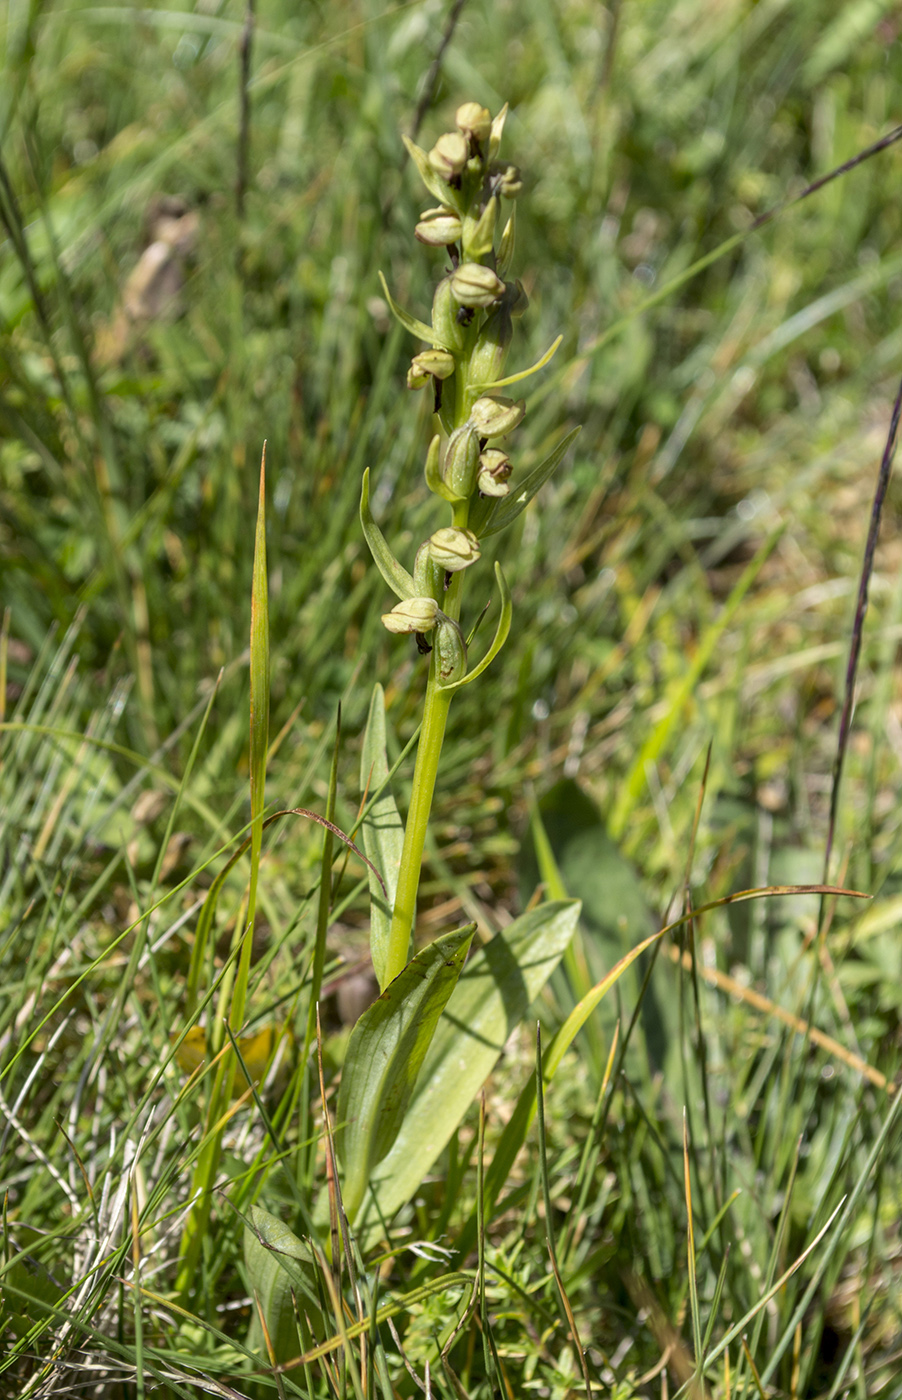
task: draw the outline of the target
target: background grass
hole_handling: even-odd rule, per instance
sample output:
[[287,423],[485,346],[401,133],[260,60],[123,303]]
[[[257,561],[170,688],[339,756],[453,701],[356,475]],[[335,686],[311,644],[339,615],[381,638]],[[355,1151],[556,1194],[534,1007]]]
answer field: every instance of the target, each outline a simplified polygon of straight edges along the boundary
[[[248,639],[257,466],[267,438],[273,742],[267,792],[271,807],[324,806],[337,704],[344,704],[337,820],[349,829],[358,808],[359,739],[373,680],[382,679],[399,751],[417,723],[422,663],[378,624],[386,602],[356,522],[361,473],[371,466],[381,526],[403,555],[434,520],[421,475],[429,406],[403,388],[410,339],[389,321],[376,272],[414,313],[427,309],[442,260],[411,239],[422,198],[399,141],[426,94],[421,140],[429,146],[464,98],[512,108],[504,151],[525,170],[516,265],[530,295],[514,368],[566,337],[534,395],[513,459],[524,470],[570,425],[585,426],[561,473],[500,549],[515,597],[514,632],[498,664],[455,702],[422,902],[423,931],[475,916],[483,933],[506,923],[535,889],[526,804],[537,795],[566,887],[585,901],[582,953],[596,976],[678,903],[688,869],[695,904],[747,886],[821,879],[838,717],[863,541],[900,363],[899,146],[886,149],[681,281],[693,263],[885,133],[895,121],[902,66],[897,8],[883,3],[465,3],[432,88],[424,85],[450,16],[441,4],[259,5],[250,53],[247,189],[239,213],[241,7],[56,7],[35,2],[6,9],[0,107],[0,564],[4,607],[0,923],[5,1260],[1,1394],[140,1394],[275,1393],[276,1381],[242,1351],[251,1316],[240,1221],[228,1202],[257,1200],[299,1228],[324,1175],[315,1107],[283,1124],[286,1169],[267,1146],[263,1168],[241,1185],[285,1096],[295,1052],[287,1042],[260,1100],[234,1118],[215,1225],[192,1320],[167,1307],[201,1099],[172,1059],[199,900],[248,821]],[[845,1195],[841,1216],[789,1282],[709,1370],[712,1395],[902,1396],[898,1142],[885,1089],[738,995],[745,989],[815,1024],[890,1080],[898,1070],[902,961],[899,950],[899,496],[891,484],[871,596],[832,876],[876,896],[867,910],[801,897],[740,906],[698,922],[695,947],[722,987],[685,978],[664,949],[621,1071],[602,1084],[616,1014],[624,1033],[640,984],[581,1038],[545,1097],[549,1222],[534,1137],[488,1230],[486,1300],[450,1357],[465,1392],[563,1396],[586,1388],[546,1261],[549,1223],[595,1390],[616,1396],[674,1394],[700,1341],[713,1348],[812,1241]],[[302,1032],[321,838],[311,825],[278,823],[264,839],[250,1029],[290,1016]],[[163,196],[178,196],[197,225],[177,309],[123,329],[121,304]],[[434,1394],[454,1394],[437,1348],[461,1295],[438,1292],[401,1310],[364,1385],[412,1395],[428,1361]],[[392,1238],[453,1244],[476,1196],[474,1118]],[[361,872],[353,861],[335,896],[330,948],[346,972],[365,958],[365,896],[344,900]],[[530,1030],[489,1084],[486,1158],[534,1061]],[[402,1249],[380,1283],[394,1297],[441,1278],[446,1265]],[[225,885],[211,971],[222,964],[248,876],[239,862]],[[285,1393],[352,1393],[355,1371],[280,1377]],[[539,1013],[550,1031],[578,992],[572,970],[556,978]],[[340,1059],[348,978],[330,1007],[327,1074]],[[683,1139],[685,1108],[697,1278],[688,1269]],[[708,745],[711,761],[695,847],[690,842]]]

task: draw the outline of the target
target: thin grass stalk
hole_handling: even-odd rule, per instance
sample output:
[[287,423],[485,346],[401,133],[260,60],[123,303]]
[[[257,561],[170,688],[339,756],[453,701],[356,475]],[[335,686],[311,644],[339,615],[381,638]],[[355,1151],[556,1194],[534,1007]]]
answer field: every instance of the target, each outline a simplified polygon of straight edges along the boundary
[[547,1152],[544,1100],[544,1077],[542,1065],[541,1024],[536,1025],[536,1087],[537,1123],[539,1150],[539,1168],[545,1216],[546,1237],[550,1263],[554,1277],[564,1326],[569,1328],[571,1338],[583,1376],[587,1400],[592,1400],[592,1390],[587,1361],[581,1342],[570,1302],[566,1292],[558,1260],[554,1235]]
[[[267,568],[266,564],[265,443],[261,462],[255,546],[250,643],[250,797],[251,801],[250,870],[246,918],[241,936],[237,970],[230,993],[227,1025],[230,1034],[239,1032],[243,1024],[248,990],[264,819],[266,761],[268,744],[270,664]],[[199,1262],[209,1224],[211,1195],[221,1155],[222,1132],[232,1112],[224,1110],[231,1100],[236,1068],[234,1055],[225,1055],[218,1066],[206,1114],[207,1141],[196,1168],[192,1186],[193,1201],[182,1236],[176,1286],[177,1297],[186,1298],[196,1289]],[[213,1045],[222,1038],[214,1034]]]

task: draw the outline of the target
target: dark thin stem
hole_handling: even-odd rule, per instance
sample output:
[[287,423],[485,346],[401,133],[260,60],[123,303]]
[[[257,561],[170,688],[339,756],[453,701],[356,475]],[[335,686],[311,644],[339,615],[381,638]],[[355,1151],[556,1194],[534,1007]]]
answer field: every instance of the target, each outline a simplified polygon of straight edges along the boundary
[[248,0],[245,20],[239,44],[240,98],[240,110],[235,198],[236,202],[236,214],[239,221],[243,220],[248,179],[248,160],[250,121],[250,105],[249,86],[255,18],[255,0]]
[[444,55],[452,39],[466,0],[454,0],[440,45],[428,72],[415,112],[409,138],[416,141],[420,126],[432,103],[437,85]]
[[613,0],[608,6],[608,18],[607,39],[602,67],[599,80],[599,89],[603,92],[609,88],[613,71],[621,10],[621,0]]
[[899,125],[882,138],[804,188],[799,194],[783,201],[754,219],[749,227],[749,231],[754,231],[772,220],[783,210],[803,200],[873,156],[902,139],[902,125]]
[[845,683],[845,693],[833,770],[829,820],[824,865],[824,880],[826,883],[833,847],[842,770],[850,731],[858,666],[861,652],[864,621],[868,605],[868,592],[885,499],[889,483],[902,409],[902,381],[894,405],[887,439],[877,479],[861,573]]

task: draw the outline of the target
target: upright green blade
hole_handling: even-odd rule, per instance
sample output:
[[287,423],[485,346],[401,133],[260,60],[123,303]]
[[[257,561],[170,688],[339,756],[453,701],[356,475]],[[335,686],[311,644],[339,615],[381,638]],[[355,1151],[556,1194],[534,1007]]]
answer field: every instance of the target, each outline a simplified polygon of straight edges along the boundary
[[385,790],[371,808],[363,824],[363,841],[366,854],[381,873],[387,890],[386,896],[372,870],[369,876],[371,925],[370,943],[373,966],[381,990],[386,989],[385,968],[387,943],[397,888],[404,835],[404,828],[391,790],[387,783],[389,771],[386,750],[386,727],[384,693],[381,685],[376,684],[373,691],[361,759],[361,788],[364,793],[372,794],[385,784]]

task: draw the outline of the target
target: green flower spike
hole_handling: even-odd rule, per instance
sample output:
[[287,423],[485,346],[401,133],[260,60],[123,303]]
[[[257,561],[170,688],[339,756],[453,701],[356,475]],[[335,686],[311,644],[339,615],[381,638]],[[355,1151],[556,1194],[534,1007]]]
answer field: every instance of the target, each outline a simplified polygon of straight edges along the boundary
[[501,200],[513,200],[524,188],[519,168],[498,159],[507,107],[494,118],[477,102],[466,102],[455,111],[456,130],[443,133],[428,152],[405,138],[406,149],[435,205],[423,212],[413,231],[419,243],[450,252],[451,270],[437,282],[429,325],[396,304],[382,278],[385,295],[393,315],[423,346],[413,358],[407,382],[412,388],[435,385],[436,427],[426,452],[425,477],[428,490],[450,509],[451,520],[433,531],[416,551],[412,576],[393,555],[370,512],[368,479],[365,474],[360,512],[366,539],[385,581],[400,600],[382,619],[390,632],[418,634],[418,649],[427,652],[422,634],[431,633],[423,719],[395,893],[380,975],[382,988],[402,972],[410,952],[421,864],[449,706],[455,691],[479,678],[497,655],[509,634],[512,616],[511,594],[499,564],[494,565],[500,602],[493,640],[479,662],[469,665],[461,622],[467,570],[480,562],[481,540],[512,523],[561,461],[572,434],[518,482],[507,453],[488,443],[512,433],[524,419],[525,402],[497,396],[498,391],[542,369],[556,349],[558,341],[532,367],[505,375],[515,320],[529,305],[521,283],[507,278],[514,252],[515,217],[500,219]]

